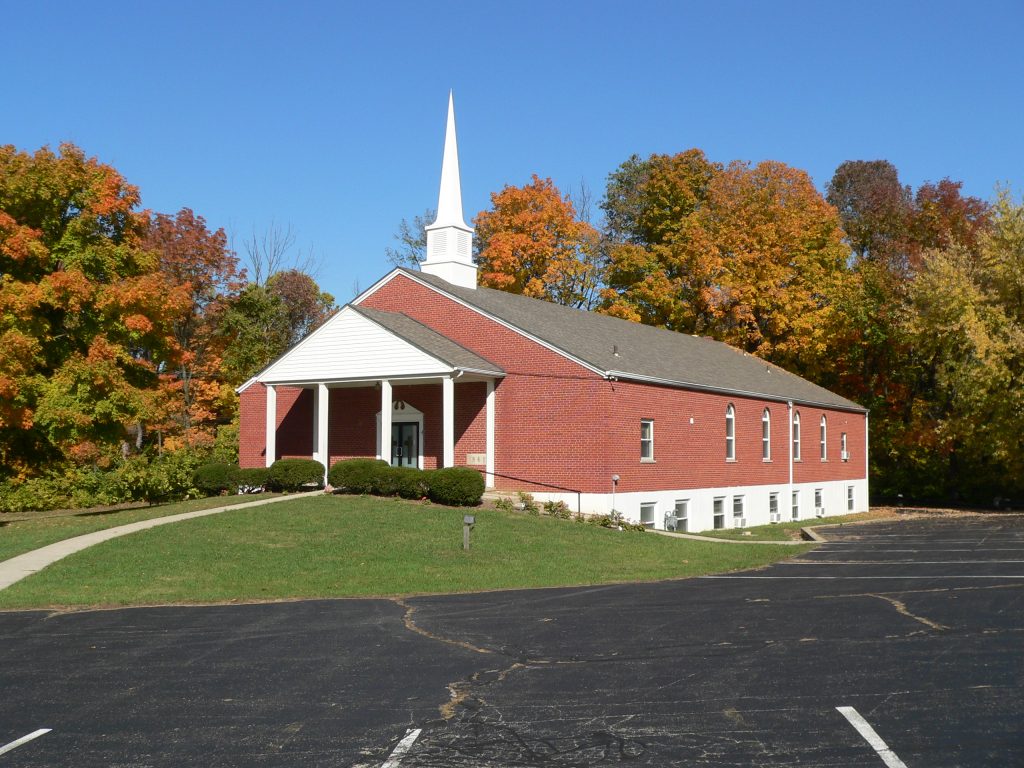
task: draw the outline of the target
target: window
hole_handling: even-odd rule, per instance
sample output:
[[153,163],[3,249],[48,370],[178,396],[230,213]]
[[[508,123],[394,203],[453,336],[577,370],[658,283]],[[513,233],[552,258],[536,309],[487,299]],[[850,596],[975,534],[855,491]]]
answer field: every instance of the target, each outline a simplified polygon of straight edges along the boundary
[[674,530],[684,532],[688,532],[688,511],[689,499],[684,499],[675,501],[674,510]]
[[745,526],[744,510],[744,499],[743,495],[733,496],[733,526],[736,528],[740,528]]
[[640,521],[646,528],[654,528],[657,509],[657,503],[649,502],[640,504]]
[[841,457],[842,461],[848,461],[849,456],[847,450],[847,433],[842,432],[840,436],[840,445]]
[[640,460],[654,462],[653,436],[654,426],[654,421],[649,419],[642,419],[640,425]]
[[820,459],[823,461],[827,460],[827,423],[826,418],[823,414],[820,421]]
[[762,415],[762,457],[763,461],[771,461],[771,449],[770,442],[771,432],[770,413],[769,409],[765,408]]
[[779,504],[778,493],[774,492],[770,494],[769,501],[770,523],[776,523],[780,522]]
[[854,499],[855,501],[854,492],[854,486],[850,485],[852,486],[847,486],[847,512],[854,512]]
[[814,490],[814,504],[816,515],[823,506],[822,489],[818,488]]
[[793,416],[792,435],[792,457],[794,461],[800,461],[801,457],[800,450],[800,416],[799,412],[795,412]]
[[791,516],[792,520],[800,520],[800,491],[792,491],[791,508]]
[[724,497],[716,497],[713,502],[713,527],[716,529],[720,529],[725,528]]
[[729,404],[726,410],[725,422],[726,436],[726,461],[735,461],[735,413],[733,405]]

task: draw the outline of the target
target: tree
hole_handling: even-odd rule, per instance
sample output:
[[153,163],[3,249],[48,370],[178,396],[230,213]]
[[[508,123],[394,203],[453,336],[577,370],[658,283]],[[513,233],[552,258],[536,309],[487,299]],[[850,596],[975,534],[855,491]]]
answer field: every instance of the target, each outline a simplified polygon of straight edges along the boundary
[[849,245],[859,260],[873,260],[901,272],[906,270],[906,259],[914,210],[911,188],[899,182],[897,169],[887,160],[869,161],[846,161],[839,166],[827,186],[827,201],[837,208]]
[[0,147],[0,462],[3,472],[25,476],[37,471],[48,461],[95,454],[90,445],[107,446],[126,438],[128,426],[145,419],[158,376],[154,364],[139,349],[163,354],[171,342],[165,318],[176,310],[180,295],[164,290],[156,259],[140,246],[147,218],[136,210],[139,193],[117,171],[69,144],[62,144],[58,154],[45,147],[32,154],[17,151],[13,146]]
[[160,271],[169,291],[178,291],[185,297],[179,310],[170,318],[174,344],[166,359],[158,361],[166,373],[165,384],[172,403],[173,421],[181,431],[186,444],[191,445],[195,439],[194,428],[200,426],[200,435],[211,440],[222,402],[220,367],[225,341],[219,330],[220,318],[231,298],[241,287],[237,256],[227,246],[227,236],[222,228],[211,233],[203,218],[186,207],[175,215],[157,214],[152,218],[145,240],[145,247],[158,255]]
[[561,194],[551,180],[533,175],[531,182],[521,187],[506,185],[500,192],[491,194],[492,208],[478,214],[474,221],[479,245],[478,263],[481,285],[576,307],[589,307],[594,300],[599,280],[598,248],[599,238],[594,228],[578,219],[572,202]]
[[280,299],[287,321],[286,343],[288,347],[299,341],[322,324],[336,310],[333,296],[321,291],[315,280],[307,274],[294,269],[275,273],[268,279],[266,286],[270,294]]
[[836,210],[824,201],[805,172],[769,160],[754,166],[736,161],[725,167],[709,163],[697,149],[671,157],[654,156],[646,164],[633,157],[611,178],[605,208],[611,218],[618,218],[616,234],[623,242],[610,251],[602,311],[628,319],[690,333],[705,334],[805,373],[811,372],[824,351],[826,340],[822,331],[829,308],[828,294],[843,274],[847,255]]
[[427,237],[425,228],[436,219],[436,210],[428,207],[422,215],[415,216],[411,223],[403,217],[393,238],[399,243],[397,248],[387,247],[385,252],[388,262],[395,266],[419,269],[421,263],[426,257]]

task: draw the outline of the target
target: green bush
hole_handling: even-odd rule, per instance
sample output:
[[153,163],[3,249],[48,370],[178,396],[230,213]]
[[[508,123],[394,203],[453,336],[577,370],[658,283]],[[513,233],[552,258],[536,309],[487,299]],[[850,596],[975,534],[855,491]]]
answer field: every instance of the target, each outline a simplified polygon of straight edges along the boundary
[[560,500],[558,501],[544,501],[543,506],[544,512],[549,515],[561,519],[571,519],[572,513],[566,502]]
[[431,501],[441,504],[456,506],[471,506],[479,503],[485,488],[484,480],[481,474],[476,470],[465,467],[452,467],[432,471],[428,476],[429,488],[428,495]]
[[390,467],[384,460],[356,458],[336,462],[331,468],[328,477],[328,481],[335,490],[346,493],[365,494],[376,493],[381,484],[380,475]]
[[41,477],[18,483],[7,481],[0,485],[0,512],[15,513],[71,507],[71,501],[68,493],[69,485],[61,478]]
[[201,462],[201,457],[187,449],[183,449],[151,458],[143,454],[131,457],[115,470],[118,482],[127,500],[141,500],[156,502],[198,497],[202,495],[195,485],[195,476]]
[[224,462],[209,462],[199,466],[196,471],[194,480],[196,488],[208,495],[217,495],[229,491],[234,492],[237,487],[237,479],[238,467]]
[[502,511],[511,513],[518,510],[511,498],[502,496],[495,501],[495,508]]
[[419,500],[427,497],[429,493],[430,472],[425,471],[410,467],[391,467],[386,474],[392,478],[396,494],[404,499]]
[[536,502],[532,494],[520,491],[518,495],[522,510],[526,513],[530,515],[536,516],[540,514],[540,507]]
[[269,472],[268,468],[262,467],[255,468],[236,469],[235,480],[237,491],[242,494],[262,492],[268,481]]
[[298,491],[307,486],[323,487],[324,465],[314,459],[306,459],[294,458],[275,461],[268,471],[267,484],[268,489],[278,491]]

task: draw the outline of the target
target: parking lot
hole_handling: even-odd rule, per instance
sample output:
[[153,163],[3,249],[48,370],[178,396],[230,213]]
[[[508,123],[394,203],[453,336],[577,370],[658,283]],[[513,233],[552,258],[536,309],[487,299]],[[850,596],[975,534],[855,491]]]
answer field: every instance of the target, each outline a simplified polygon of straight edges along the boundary
[[0,614],[0,746],[46,728],[53,729],[0,755],[0,765],[23,766],[485,766],[698,765],[721,766],[1024,766],[1024,518],[1017,516],[957,516],[844,526],[825,531],[831,542],[799,557],[758,571],[660,583],[379,600],[309,601],[258,605],[150,608],[48,615],[38,612]]

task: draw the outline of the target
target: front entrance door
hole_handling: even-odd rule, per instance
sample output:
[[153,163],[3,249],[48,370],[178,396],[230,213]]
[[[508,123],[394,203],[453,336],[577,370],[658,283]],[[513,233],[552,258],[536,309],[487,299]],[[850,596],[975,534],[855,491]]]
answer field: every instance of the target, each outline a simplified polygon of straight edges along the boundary
[[419,424],[412,422],[394,422],[392,426],[391,445],[391,465],[396,466],[402,466],[418,468],[419,443]]

